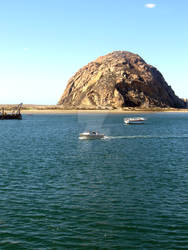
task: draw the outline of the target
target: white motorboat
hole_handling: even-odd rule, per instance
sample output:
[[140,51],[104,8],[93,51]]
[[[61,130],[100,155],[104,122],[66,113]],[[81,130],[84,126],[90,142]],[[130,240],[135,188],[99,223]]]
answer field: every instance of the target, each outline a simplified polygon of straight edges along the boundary
[[84,132],[79,134],[79,139],[100,139],[104,138],[104,134],[101,134],[97,132],[93,131],[92,132],[88,131],[89,132]]
[[143,117],[134,117],[130,118],[124,118],[125,125],[126,124],[143,124],[144,123],[146,119]]

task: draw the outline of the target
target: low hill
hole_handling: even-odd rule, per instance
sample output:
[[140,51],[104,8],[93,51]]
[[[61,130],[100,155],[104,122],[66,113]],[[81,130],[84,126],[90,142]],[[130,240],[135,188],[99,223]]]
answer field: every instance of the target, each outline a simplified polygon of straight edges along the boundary
[[82,68],[70,79],[64,92],[58,103],[62,105],[66,109],[114,109],[126,107],[141,107],[145,108],[154,107],[165,107],[182,108],[186,105],[181,99],[177,97],[160,72],[154,67],[146,63],[139,55],[124,51],[116,51],[98,58]]

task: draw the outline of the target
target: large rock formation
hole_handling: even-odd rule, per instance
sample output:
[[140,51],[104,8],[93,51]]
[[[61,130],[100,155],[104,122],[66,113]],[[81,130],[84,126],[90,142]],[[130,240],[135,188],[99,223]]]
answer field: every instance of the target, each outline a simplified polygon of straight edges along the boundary
[[80,69],[69,81],[67,86],[63,94],[58,103],[63,105],[64,108],[71,109],[109,109],[127,107],[175,107],[177,108],[184,107],[184,102],[176,96],[174,92],[164,79],[161,73],[154,67],[147,64],[139,55],[124,51],[115,51],[99,58]]

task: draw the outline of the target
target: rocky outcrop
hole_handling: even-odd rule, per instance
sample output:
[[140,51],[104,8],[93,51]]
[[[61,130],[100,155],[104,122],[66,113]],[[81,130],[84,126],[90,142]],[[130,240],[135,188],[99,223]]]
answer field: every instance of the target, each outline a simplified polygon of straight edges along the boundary
[[174,92],[164,79],[161,73],[154,67],[147,64],[139,55],[124,51],[115,51],[99,58],[80,69],[69,81],[67,86],[63,94],[58,103],[67,109],[113,109],[127,107],[169,107],[180,108],[185,106],[184,102],[176,96]]

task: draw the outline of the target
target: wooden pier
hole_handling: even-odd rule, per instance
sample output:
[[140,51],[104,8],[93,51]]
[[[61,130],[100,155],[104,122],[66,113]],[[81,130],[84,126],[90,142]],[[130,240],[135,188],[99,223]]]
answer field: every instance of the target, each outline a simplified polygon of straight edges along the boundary
[[23,104],[21,102],[17,107],[13,108],[12,112],[11,113],[7,113],[4,108],[4,106],[1,110],[0,115],[0,120],[11,120],[15,119],[20,120],[22,119],[22,115],[21,115],[20,111]]

